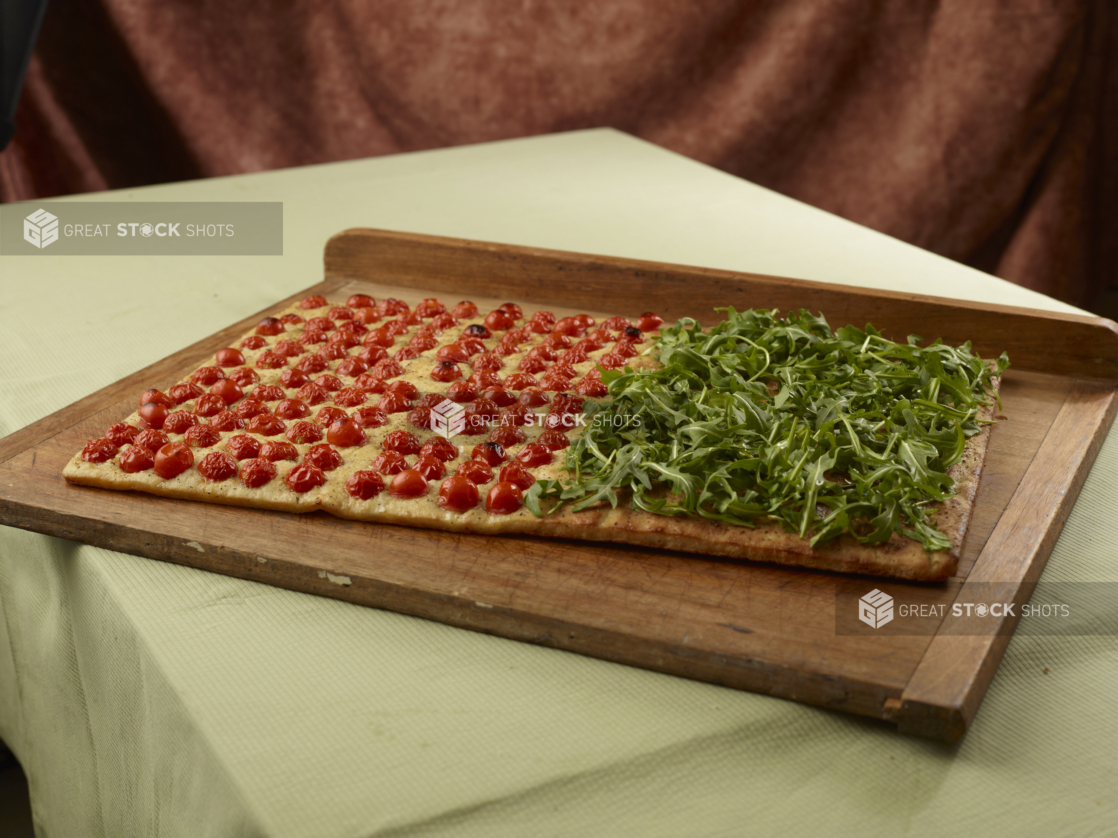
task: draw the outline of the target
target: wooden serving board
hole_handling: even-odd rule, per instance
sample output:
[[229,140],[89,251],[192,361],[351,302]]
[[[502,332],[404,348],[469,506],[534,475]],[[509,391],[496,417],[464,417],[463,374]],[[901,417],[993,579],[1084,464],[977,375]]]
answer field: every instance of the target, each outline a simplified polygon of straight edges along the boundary
[[947,615],[932,636],[847,635],[836,632],[835,593],[851,579],[836,574],[636,548],[519,536],[492,537],[344,521],[322,513],[283,514],[72,486],[60,476],[65,462],[89,440],[132,411],[137,394],[148,387],[166,388],[251,328],[261,317],[313,292],[339,302],[357,291],[415,302],[426,296],[473,299],[484,310],[511,299],[531,309],[634,316],[651,308],[669,320],[688,315],[710,324],[721,306],[822,310],[832,325],[873,323],[895,339],[912,333],[956,343],[970,339],[985,358],[1007,351],[1014,362],[1001,387],[1006,420],[995,428],[958,577],[941,586],[861,579],[856,584],[947,606],[983,583],[998,582],[1014,601],[1026,603],[1115,414],[1118,373],[1118,325],[1101,319],[705,269],[372,230],[348,230],[327,242],[324,281],[0,441],[0,523],[105,547],[398,612],[646,668],[887,720],[906,732],[954,741],[966,733],[1018,618],[994,620],[987,634],[960,634]]

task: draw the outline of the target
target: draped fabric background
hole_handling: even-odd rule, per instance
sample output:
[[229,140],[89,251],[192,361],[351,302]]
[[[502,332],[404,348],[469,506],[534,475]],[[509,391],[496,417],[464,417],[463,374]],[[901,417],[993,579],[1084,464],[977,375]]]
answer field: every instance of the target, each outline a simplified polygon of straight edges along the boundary
[[16,118],[20,130],[0,159],[0,200],[11,201],[341,160],[596,126],[612,126],[922,247],[1075,304],[1090,307],[1118,281],[1118,13],[1111,0],[774,0],[626,0],[594,4],[532,0],[413,0],[409,2],[219,0],[51,0]]

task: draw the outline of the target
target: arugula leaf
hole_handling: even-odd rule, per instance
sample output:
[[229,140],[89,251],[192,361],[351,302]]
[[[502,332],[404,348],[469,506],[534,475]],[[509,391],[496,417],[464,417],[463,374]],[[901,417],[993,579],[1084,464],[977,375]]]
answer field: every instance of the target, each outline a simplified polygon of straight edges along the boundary
[[653,348],[661,367],[654,370],[601,371],[612,401],[585,405],[597,417],[566,451],[569,481],[539,481],[526,492],[525,506],[541,516],[540,499],[573,504],[576,511],[604,501],[616,507],[626,497],[632,507],[657,514],[701,517],[743,527],[774,519],[816,546],[847,532],[862,543],[882,543],[896,533],[920,541],[928,550],[947,550],[952,542],[928,520],[927,505],[952,497],[953,482],[945,471],[962,456],[966,439],[981,430],[976,414],[989,400],[991,381],[1010,365],[1004,354],[991,365],[972,352],[969,342],[955,348],[938,341],[923,347],[915,335],[902,344],[885,339],[873,326],[831,329],[824,318],[802,310],[780,318],[778,311],[724,309],[724,320],[706,332],[690,317],[663,329]]

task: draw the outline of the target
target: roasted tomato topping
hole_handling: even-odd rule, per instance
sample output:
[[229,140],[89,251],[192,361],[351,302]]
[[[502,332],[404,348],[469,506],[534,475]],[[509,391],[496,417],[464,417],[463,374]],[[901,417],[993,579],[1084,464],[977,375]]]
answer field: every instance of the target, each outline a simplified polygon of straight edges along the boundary
[[287,325],[298,325],[305,322],[303,317],[293,313],[287,313],[280,317],[281,322]]
[[155,403],[160,404],[168,408],[172,408],[177,404],[174,400],[159,390],[153,389],[148,389],[140,396],[139,404],[142,406],[149,403]]
[[343,385],[340,379],[335,376],[327,374],[318,376],[314,381],[314,385],[328,392],[335,392],[342,389]]
[[455,305],[451,312],[454,317],[460,320],[473,318],[478,315],[478,307],[472,302],[464,300]]
[[185,432],[183,441],[187,443],[192,447],[203,448],[210,448],[221,440],[220,433],[213,426],[199,424],[191,427]]
[[499,310],[495,310],[487,315],[485,319],[485,325],[490,329],[496,331],[503,331],[515,327],[515,320],[513,316],[507,312]]
[[420,457],[414,467],[425,480],[429,481],[441,479],[445,474],[446,469],[442,461],[433,457]]
[[289,442],[277,441],[267,441],[262,446],[260,452],[260,457],[266,460],[273,462],[284,460],[296,460],[298,457],[298,452],[295,446]]
[[587,331],[586,327],[580,326],[576,319],[572,317],[565,317],[557,321],[553,329],[553,333],[557,335],[581,337]]
[[664,322],[662,317],[652,312],[645,312],[639,318],[636,324],[637,328],[643,332],[647,332],[657,330]]
[[256,360],[255,366],[260,369],[276,369],[285,367],[287,363],[287,359],[282,355],[273,351],[264,351]]
[[254,458],[259,456],[261,449],[261,445],[259,441],[245,434],[239,434],[232,437],[226,442],[225,451],[238,460]]
[[329,342],[317,350],[315,354],[319,357],[327,361],[332,361],[347,357],[347,352],[346,347],[338,343]]
[[409,330],[409,326],[402,318],[390,321],[382,327],[386,333],[394,337],[405,334]]
[[506,377],[503,384],[506,389],[514,391],[521,391],[529,387],[538,387],[538,380],[532,375],[525,373],[514,373]]
[[86,462],[95,463],[101,463],[109,461],[115,457],[118,451],[118,446],[114,444],[109,440],[105,438],[88,440],[81,453],[81,459]]
[[458,456],[459,452],[458,447],[441,437],[432,437],[423,443],[419,453],[421,457],[432,457],[443,462],[447,462]]
[[401,454],[417,454],[421,449],[421,444],[418,438],[414,434],[401,430],[391,432],[385,436],[382,446],[385,451],[394,451]]
[[538,407],[549,403],[549,398],[545,392],[537,387],[523,389],[518,399],[518,403],[532,407]]
[[242,390],[256,384],[259,380],[259,376],[252,370],[245,367],[242,367],[231,370],[228,374],[227,378],[237,384]]
[[237,474],[237,461],[225,452],[215,451],[205,455],[198,464],[198,471],[207,479],[214,482],[223,481]]
[[252,399],[262,402],[277,401],[285,398],[285,394],[282,388],[276,385],[258,385],[249,394]]
[[326,316],[332,320],[349,320],[353,318],[353,313],[349,308],[341,306],[335,306],[329,310]]
[[446,312],[446,306],[436,298],[426,298],[419,303],[416,308],[416,313],[424,318],[431,318]]
[[473,324],[466,327],[462,332],[463,336],[481,339],[487,339],[493,335],[486,326],[479,324]]
[[455,362],[460,363],[468,361],[471,356],[467,349],[458,344],[449,344],[440,348],[436,354],[436,358],[441,361]]
[[242,352],[234,348],[225,348],[216,353],[216,364],[220,367],[234,367],[243,365],[245,362],[245,357]]
[[352,418],[347,417],[336,421],[331,424],[327,432],[327,439],[329,443],[341,447],[354,447],[364,444],[366,440],[366,435],[359,424]]
[[616,342],[610,353],[626,358],[631,358],[638,354],[638,351],[628,339]]
[[138,412],[141,420],[141,424],[147,427],[158,429],[162,427],[170,413],[168,409],[165,405],[155,402],[149,402],[140,407]]
[[297,399],[286,399],[278,403],[274,410],[275,415],[283,419],[290,420],[294,420],[303,418],[311,414],[311,407],[301,400]]
[[146,449],[139,446],[131,445],[120,453],[119,464],[122,471],[130,474],[148,470],[154,466],[154,458],[152,453]]
[[126,423],[121,422],[113,425],[106,432],[105,438],[118,447],[131,443],[140,432],[139,429]]
[[516,511],[522,506],[523,494],[519,486],[510,482],[497,482],[489,491],[486,498],[486,510],[492,514],[510,514]]
[[623,368],[626,363],[626,358],[622,355],[611,352],[602,356],[598,359],[597,364],[604,369],[609,370],[615,370]]
[[276,416],[269,414],[261,414],[251,418],[246,425],[246,430],[264,436],[275,436],[283,433],[286,428],[286,424]]
[[506,425],[492,429],[488,437],[489,441],[497,443],[507,448],[524,442],[527,438],[525,433],[522,429]]
[[583,313],[577,315],[573,318],[577,325],[584,331],[589,329],[596,324],[596,319],[587,314]]
[[372,460],[372,468],[381,474],[388,475],[394,475],[399,473],[407,468],[407,462],[404,456],[398,452],[390,451],[383,451]]
[[480,444],[474,447],[471,452],[471,459],[483,461],[490,466],[496,466],[507,461],[508,456],[503,446],[496,442],[488,441]]
[[256,335],[274,336],[285,332],[285,325],[278,319],[274,317],[266,317],[258,323],[255,329]]
[[354,317],[355,321],[365,325],[378,322],[381,318],[375,307],[359,307],[354,310]]
[[292,491],[300,494],[305,493],[325,483],[326,479],[324,472],[315,466],[306,464],[300,464],[291,469],[285,477],[285,482]]
[[215,415],[223,410],[227,407],[225,400],[220,396],[212,394],[206,394],[197,399],[194,412],[197,416],[210,417]]
[[388,352],[382,347],[373,345],[363,347],[354,357],[358,358],[371,367],[379,362],[388,358]]
[[305,385],[298,390],[295,395],[298,399],[311,406],[315,406],[324,402],[329,398],[328,392],[314,383]]
[[553,455],[550,449],[545,445],[538,443],[529,443],[522,448],[516,455],[516,459],[527,467],[537,467],[550,464],[553,460]]
[[344,486],[348,494],[352,497],[359,500],[369,500],[384,490],[385,486],[383,478],[373,470],[360,470],[351,475]]
[[362,428],[373,428],[385,425],[388,421],[388,416],[382,409],[372,406],[364,406],[354,411],[353,418],[356,423]]
[[310,375],[313,375],[321,372],[328,368],[329,364],[327,360],[315,354],[303,356],[296,364],[296,368]]
[[394,413],[405,412],[409,410],[412,402],[401,394],[385,394],[376,405],[387,413]]
[[210,389],[210,394],[217,396],[223,400],[226,405],[233,404],[244,396],[243,391],[233,380],[227,378],[214,384]]
[[168,415],[162,425],[163,429],[169,432],[179,434],[183,433],[192,426],[199,423],[198,417],[187,411],[174,411]]
[[405,470],[394,476],[389,486],[389,493],[397,497],[410,499],[423,496],[427,491],[427,481],[419,471],[413,468]]
[[338,407],[328,406],[320,409],[316,417],[316,421],[324,428],[328,428],[333,423],[347,418],[346,412]]
[[410,309],[407,303],[401,300],[394,298],[385,298],[378,303],[377,308],[379,313],[383,316],[393,316],[408,313]]
[[412,409],[407,416],[407,423],[412,426],[419,428],[432,429],[432,411],[430,407],[420,406]]
[[392,347],[395,341],[395,336],[385,325],[379,328],[371,330],[364,338],[363,343],[366,347],[375,346],[383,348]]
[[243,484],[249,488],[258,488],[266,484],[276,477],[277,470],[273,463],[266,459],[248,459],[241,464],[240,477]]
[[567,366],[571,366],[588,361],[589,357],[585,349],[576,347],[566,350],[559,355],[558,362]]
[[169,391],[169,395],[176,405],[180,405],[203,394],[203,389],[193,382],[187,382],[172,386]]
[[473,386],[466,382],[456,382],[447,387],[446,398],[457,403],[463,403],[470,402],[477,398],[477,391]]
[[515,320],[523,319],[523,312],[520,306],[514,303],[507,302],[498,307],[498,310],[505,312],[511,316]]
[[444,331],[457,325],[458,321],[454,315],[449,313],[443,313],[438,315],[431,321],[431,325],[439,331]]
[[505,366],[505,362],[498,356],[490,352],[486,352],[475,357],[471,362],[472,369],[476,371],[495,371],[501,369]]
[[457,475],[462,476],[479,485],[489,482],[492,478],[492,468],[485,462],[478,460],[471,460],[459,465],[456,471]]
[[245,428],[245,421],[236,413],[229,410],[219,412],[210,419],[210,426],[214,429],[221,432],[229,432]]
[[303,386],[309,382],[310,378],[303,370],[296,368],[284,370],[279,377],[279,382],[283,387],[291,389],[296,389]]
[[418,353],[430,350],[438,345],[438,340],[432,336],[426,335],[418,335],[411,338],[407,348]]
[[140,432],[135,438],[133,444],[148,450],[153,454],[171,441],[167,434],[159,430],[153,429],[148,429]]
[[579,381],[576,386],[577,392],[582,395],[593,398],[602,398],[608,395],[608,387],[599,379],[587,377]]
[[168,443],[159,448],[155,454],[153,466],[156,474],[163,479],[171,479],[188,470],[194,464],[194,456],[189,446],[183,443]]
[[339,467],[343,462],[342,455],[328,444],[320,444],[311,447],[304,456],[304,462],[314,466],[324,471],[330,471]]
[[485,387],[479,394],[480,397],[491,401],[499,407],[505,407],[517,403],[517,396],[500,385],[494,384]]
[[457,363],[449,360],[442,360],[436,365],[431,374],[431,378],[436,381],[443,382],[449,382],[454,381],[462,377],[462,373]]
[[279,340],[273,348],[273,351],[287,358],[294,357],[302,354],[303,350],[301,346],[295,342],[290,340]]
[[464,412],[465,426],[463,433],[470,435],[483,434],[488,428],[489,423],[496,420],[499,412],[497,406],[491,400],[479,398],[467,405]]
[[337,392],[334,397],[335,404],[344,407],[355,407],[364,403],[368,397],[367,393],[363,390],[357,387],[348,387]]
[[499,482],[505,482],[512,483],[518,486],[521,490],[526,491],[536,482],[536,478],[526,470],[524,466],[519,462],[514,461],[503,467],[500,472],[499,477]]
[[240,347],[245,350],[257,350],[267,346],[267,341],[262,337],[258,335],[253,335],[241,340]]
[[369,372],[374,378],[383,379],[387,379],[396,377],[404,373],[404,368],[399,362],[389,359],[385,359],[378,362],[371,368]]
[[479,389],[501,384],[501,378],[496,372],[490,371],[475,371],[467,379],[468,383]]
[[567,448],[570,444],[570,440],[564,432],[558,429],[550,429],[544,431],[537,440],[537,443],[544,446],[552,452]]
[[[517,403],[501,409],[499,420],[501,427],[522,427],[534,420],[535,414],[531,407]],[[531,415],[532,419],[528,418]]]
[[375,378],[367,373],[357,376],[352,385],[359,388],[364,392],[368,394],[383,394],[386,388],[386,384],[384,380]]
[[419,357],[420,352],[411,346],[405,346],[396,351],[392,357],[396,362],[401,362]]
[[531,355],[527,355],[518,362],[518,368],[522,373],[531,374],[540,373],[544,371],[548,368],[548,361],[541,357]]
[[309,309],[313,309],[325,307],[327,304],[327,300],[322,295],[314,295],[303,298],[298,306],[304,310]]
[[463,513],[475,507],[479,499],[479,493],[476,485],[466,477],[459,474],[446,479],[442,484],[439,491],[438,504],[441,508],[454,512]]
[[363,294],[354,294],[349,297],[346,302],[346,306],[352,309],[373,307],[376,303],[373,297]]

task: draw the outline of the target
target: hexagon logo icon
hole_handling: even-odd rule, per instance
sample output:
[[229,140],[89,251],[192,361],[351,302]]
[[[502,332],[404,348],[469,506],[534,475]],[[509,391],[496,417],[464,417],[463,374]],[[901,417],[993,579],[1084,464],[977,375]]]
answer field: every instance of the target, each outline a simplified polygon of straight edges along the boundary
[[892,621],[894,614],[894,601],[891,596],[878,589],[874,589],[859,600],[859,620],[876,629]]
[[448,440],[453,436],[460,434],[465,428],[466,424],[465,407],[447,399],[432,408],[431,413],[430,427],[437,434]]
[[24,219],[24,240],[40,249],[47,247],[59,238],[58,227],[58,218],[45,210],[39,209]]

